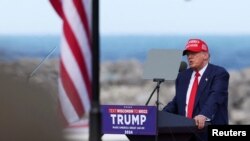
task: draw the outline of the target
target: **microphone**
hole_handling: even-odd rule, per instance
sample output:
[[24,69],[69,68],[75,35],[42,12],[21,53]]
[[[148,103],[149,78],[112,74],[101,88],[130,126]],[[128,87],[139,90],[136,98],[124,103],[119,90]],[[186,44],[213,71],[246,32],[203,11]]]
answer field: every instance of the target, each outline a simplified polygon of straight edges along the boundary
[[181,61],[179,69],[179,72],[181,72],[187,69],[187,63],[185,61]]

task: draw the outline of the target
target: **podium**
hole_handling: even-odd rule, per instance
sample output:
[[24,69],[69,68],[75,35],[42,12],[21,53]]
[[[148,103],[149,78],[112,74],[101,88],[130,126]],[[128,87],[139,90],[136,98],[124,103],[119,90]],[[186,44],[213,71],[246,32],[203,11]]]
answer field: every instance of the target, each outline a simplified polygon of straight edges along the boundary
[[[163,111],[159,111],[158,122],[158,141],[188,141],[199,134],[199,133],[206,132],[207,128],[207,124],[204,129],[201,130],[196,127],[194,119],[189,119],[185,117],[178,115],[170,113]],[[155,136],[151,135],[127,135],[128,139],[131,141],[155,141]]]

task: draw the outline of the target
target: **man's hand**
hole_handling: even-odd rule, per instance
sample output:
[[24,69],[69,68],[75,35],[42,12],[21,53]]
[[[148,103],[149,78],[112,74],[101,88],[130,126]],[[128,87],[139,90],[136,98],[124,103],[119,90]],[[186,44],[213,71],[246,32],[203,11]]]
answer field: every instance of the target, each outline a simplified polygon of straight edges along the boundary
[[198,127],[198,129],[203,129],[205,125],[206,120],[207,118],[203,115],[198,115],[194,117],[195,122]]

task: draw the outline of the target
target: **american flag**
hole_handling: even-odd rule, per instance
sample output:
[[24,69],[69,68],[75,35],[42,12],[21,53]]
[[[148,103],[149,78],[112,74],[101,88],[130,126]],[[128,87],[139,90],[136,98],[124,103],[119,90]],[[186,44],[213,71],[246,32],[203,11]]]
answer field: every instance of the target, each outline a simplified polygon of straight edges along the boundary
[[63,32],[61,38],[60,66],[59,73],[59,79],[58,83],[59,89],[59,100],[61,107],[62,112],[65,119],[69,125],[74,125],[74,123],[80,121],[83,116],[89,112],[91,103],[91,83],[92,79],[91,62],[92,57],[91,40],[91,6],[92,0],[50,0],[52,5],[58,14],[61,18],[63,23]]

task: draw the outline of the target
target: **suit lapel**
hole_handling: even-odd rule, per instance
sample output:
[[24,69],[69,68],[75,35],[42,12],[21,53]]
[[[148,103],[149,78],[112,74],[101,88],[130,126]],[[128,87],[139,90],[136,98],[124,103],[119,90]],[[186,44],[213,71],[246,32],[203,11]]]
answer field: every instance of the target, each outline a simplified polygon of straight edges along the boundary
[[188,74],[184,75],[185,76],[184,79],[180,80],[182,81],[181,84],[183,84],[178,86],[182,87],[178,90],[181,90],[181,94],[183,94],[185,95],[180,97],[182,97],[182,102],[183,102],[182,106],[184,107],[180,108],[184,110],[180,113],[183,113],[181,114],[185,116],[185,112],[186,100],[186,96],[188,95],[186,95],[190,81],[192,74],[193,70],[192,69],[188,69],[186,73]]
[[[183,84],[184,86],[183,87],[184,87],[184,89],[183,88],[184,92],[187,92],[188,91],[188,86],[189,86],[190,80],[192,75],[192,72],[193,72],[191,69],[188,70],[187,75],[186,75],[187,77],[185,77],[185,79],[183,80]],[[185,97],[185,100],[186,100],[186,97]],[[186,95],[185,95],[186,96]]]
[[195,101],[194,107],[196,107],[198,102],[200,98],[203,93],[203,91],[208,83],[209,79],[209,74],[211,74],[212,68],[212,67],[209,63],[207,67],[207,68],[202,76],[201,80],[200,80],[197,92],[197,95]]

